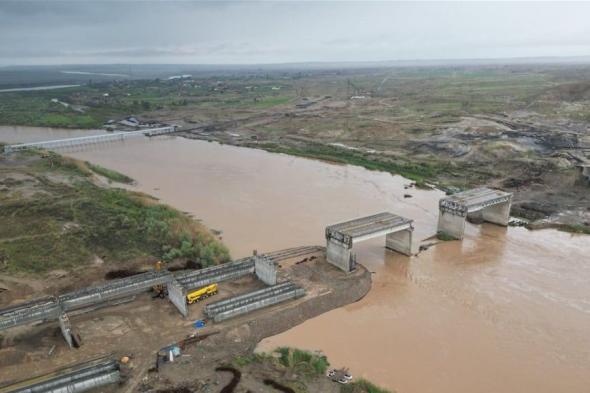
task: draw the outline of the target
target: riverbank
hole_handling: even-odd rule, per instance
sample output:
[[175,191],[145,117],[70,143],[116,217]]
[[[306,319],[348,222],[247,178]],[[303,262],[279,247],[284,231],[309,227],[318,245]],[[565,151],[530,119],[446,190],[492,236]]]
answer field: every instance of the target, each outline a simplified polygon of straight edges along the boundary
[[230,259],[228,251],[209,230],[186,215],[168,206],[161,204],[148,195],[129,191],[116,187],[117,183],[130,183],[134,180],[120,173],[101,166],[65,157],[54,153],[33,151],[0,156],[0,274],[46,274],[54,270],[68,270],[95,263],[101,263],[122,268],[129,262],[140,260],[157,260],[171,261],[178,258],[194,259],[204,266],[222,263]]

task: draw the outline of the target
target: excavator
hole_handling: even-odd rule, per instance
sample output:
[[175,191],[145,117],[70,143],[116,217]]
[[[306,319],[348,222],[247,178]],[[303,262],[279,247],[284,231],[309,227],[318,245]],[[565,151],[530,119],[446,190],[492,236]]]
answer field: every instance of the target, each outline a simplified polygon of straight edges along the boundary
[[[165,284],[158,284],[152,287],[152,289],[155,295],[153,297],[165,298],[167,295],[167,289]],[[157,272],[161,271],[163,263],[160,261],[155,262],[154,270]]]

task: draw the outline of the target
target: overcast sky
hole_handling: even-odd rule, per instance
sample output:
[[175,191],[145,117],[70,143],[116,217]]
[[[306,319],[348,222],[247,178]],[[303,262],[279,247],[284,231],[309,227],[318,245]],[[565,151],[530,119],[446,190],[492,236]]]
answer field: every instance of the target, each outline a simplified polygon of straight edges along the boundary
[[227,63],[282,63],[287,62],[497,58],[590,55],[590,3],[509,2],[495,3],[473,2],[466,3],[426,2],[285,2],[264,2],[88,1],[0,1],[0,65],[30,64],[107,63],[192,63],[196,64]]

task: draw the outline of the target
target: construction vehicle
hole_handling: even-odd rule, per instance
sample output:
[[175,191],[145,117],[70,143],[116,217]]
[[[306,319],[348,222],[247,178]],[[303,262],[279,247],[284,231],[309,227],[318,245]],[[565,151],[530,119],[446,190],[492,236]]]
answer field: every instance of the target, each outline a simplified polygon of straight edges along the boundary
[[[165,298],[167,294],[167,289],[165,284],[159,284],[154,286],[153,287],[152,289],[154,293],[155,293],[154,298]],[[160,260],[155,263],[154,270],[159,273],[162,269],[162,264],[163,264]]]
[[186,295],[188,304],[192,304],[199,301],[209,297],[210,296],[217,294],[218,290],[218,284],[214,283],[191,292]]

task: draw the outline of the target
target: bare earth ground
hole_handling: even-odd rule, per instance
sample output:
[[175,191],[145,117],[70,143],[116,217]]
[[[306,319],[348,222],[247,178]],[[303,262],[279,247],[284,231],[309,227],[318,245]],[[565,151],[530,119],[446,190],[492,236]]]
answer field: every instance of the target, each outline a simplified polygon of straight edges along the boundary
[[[190,316],[185,320],[168,300],[152,299],[148,294],[139,296],[132,302],[79,315],[72,315],[70,320],[84,342],[81,348],[70,350],[61,336],[57,323],[44,324],[13,329],[4,334],[0,351],[0,380],[5,382],[18,380],[42,373],[104,353],[114,353],[118,356],[128,355],[132,357],[130,377],[122,388],[126,391],[141,389],[163,389],[179,385],[190,385],[193,390],[215,392],[224,387],[214,388],[223,376],[215,370],[220,364],[231,363],[235,356],[250,354],[258,342],[266,337],[277,334],[322,313],[358,300],[369,291],[371,283],[370,273],[362,267],[352,274],[345,274],[325,262],[321,253],[317,259],[282,267],[280,274],[281,280],[290,279],[307,289],[306,297],[258,311],[220,323],[209,325],[198,334],[217,333],[212,336],[186,349],[179,362],[162,366],[160,373],[147,373],[155,364],[155,354],[158,349],[182,339],[195,332],[193,321],[202,318],[201,311],[208,302],[216,301],[264,286],[252,276],[220,285],[220,293],[214,298],[190,306]],[[16,288],[23,297],[37,297],[47,293],[43,285],[32,280],[27,284],[10,283],[1,278],[0,284]],[[253,387],[261,382],[245,371],[244,386]],[[279,370],[267,370],[277,380],[295,378]],[[309,391],[328,391],[312,387],[325,381],[309,381]],[[101,274],[99,269],[87,271],[86,276]],[[62,285],[67,288],[69,283],[63,279]],[[42,290],[33,291],[33,286]]]

